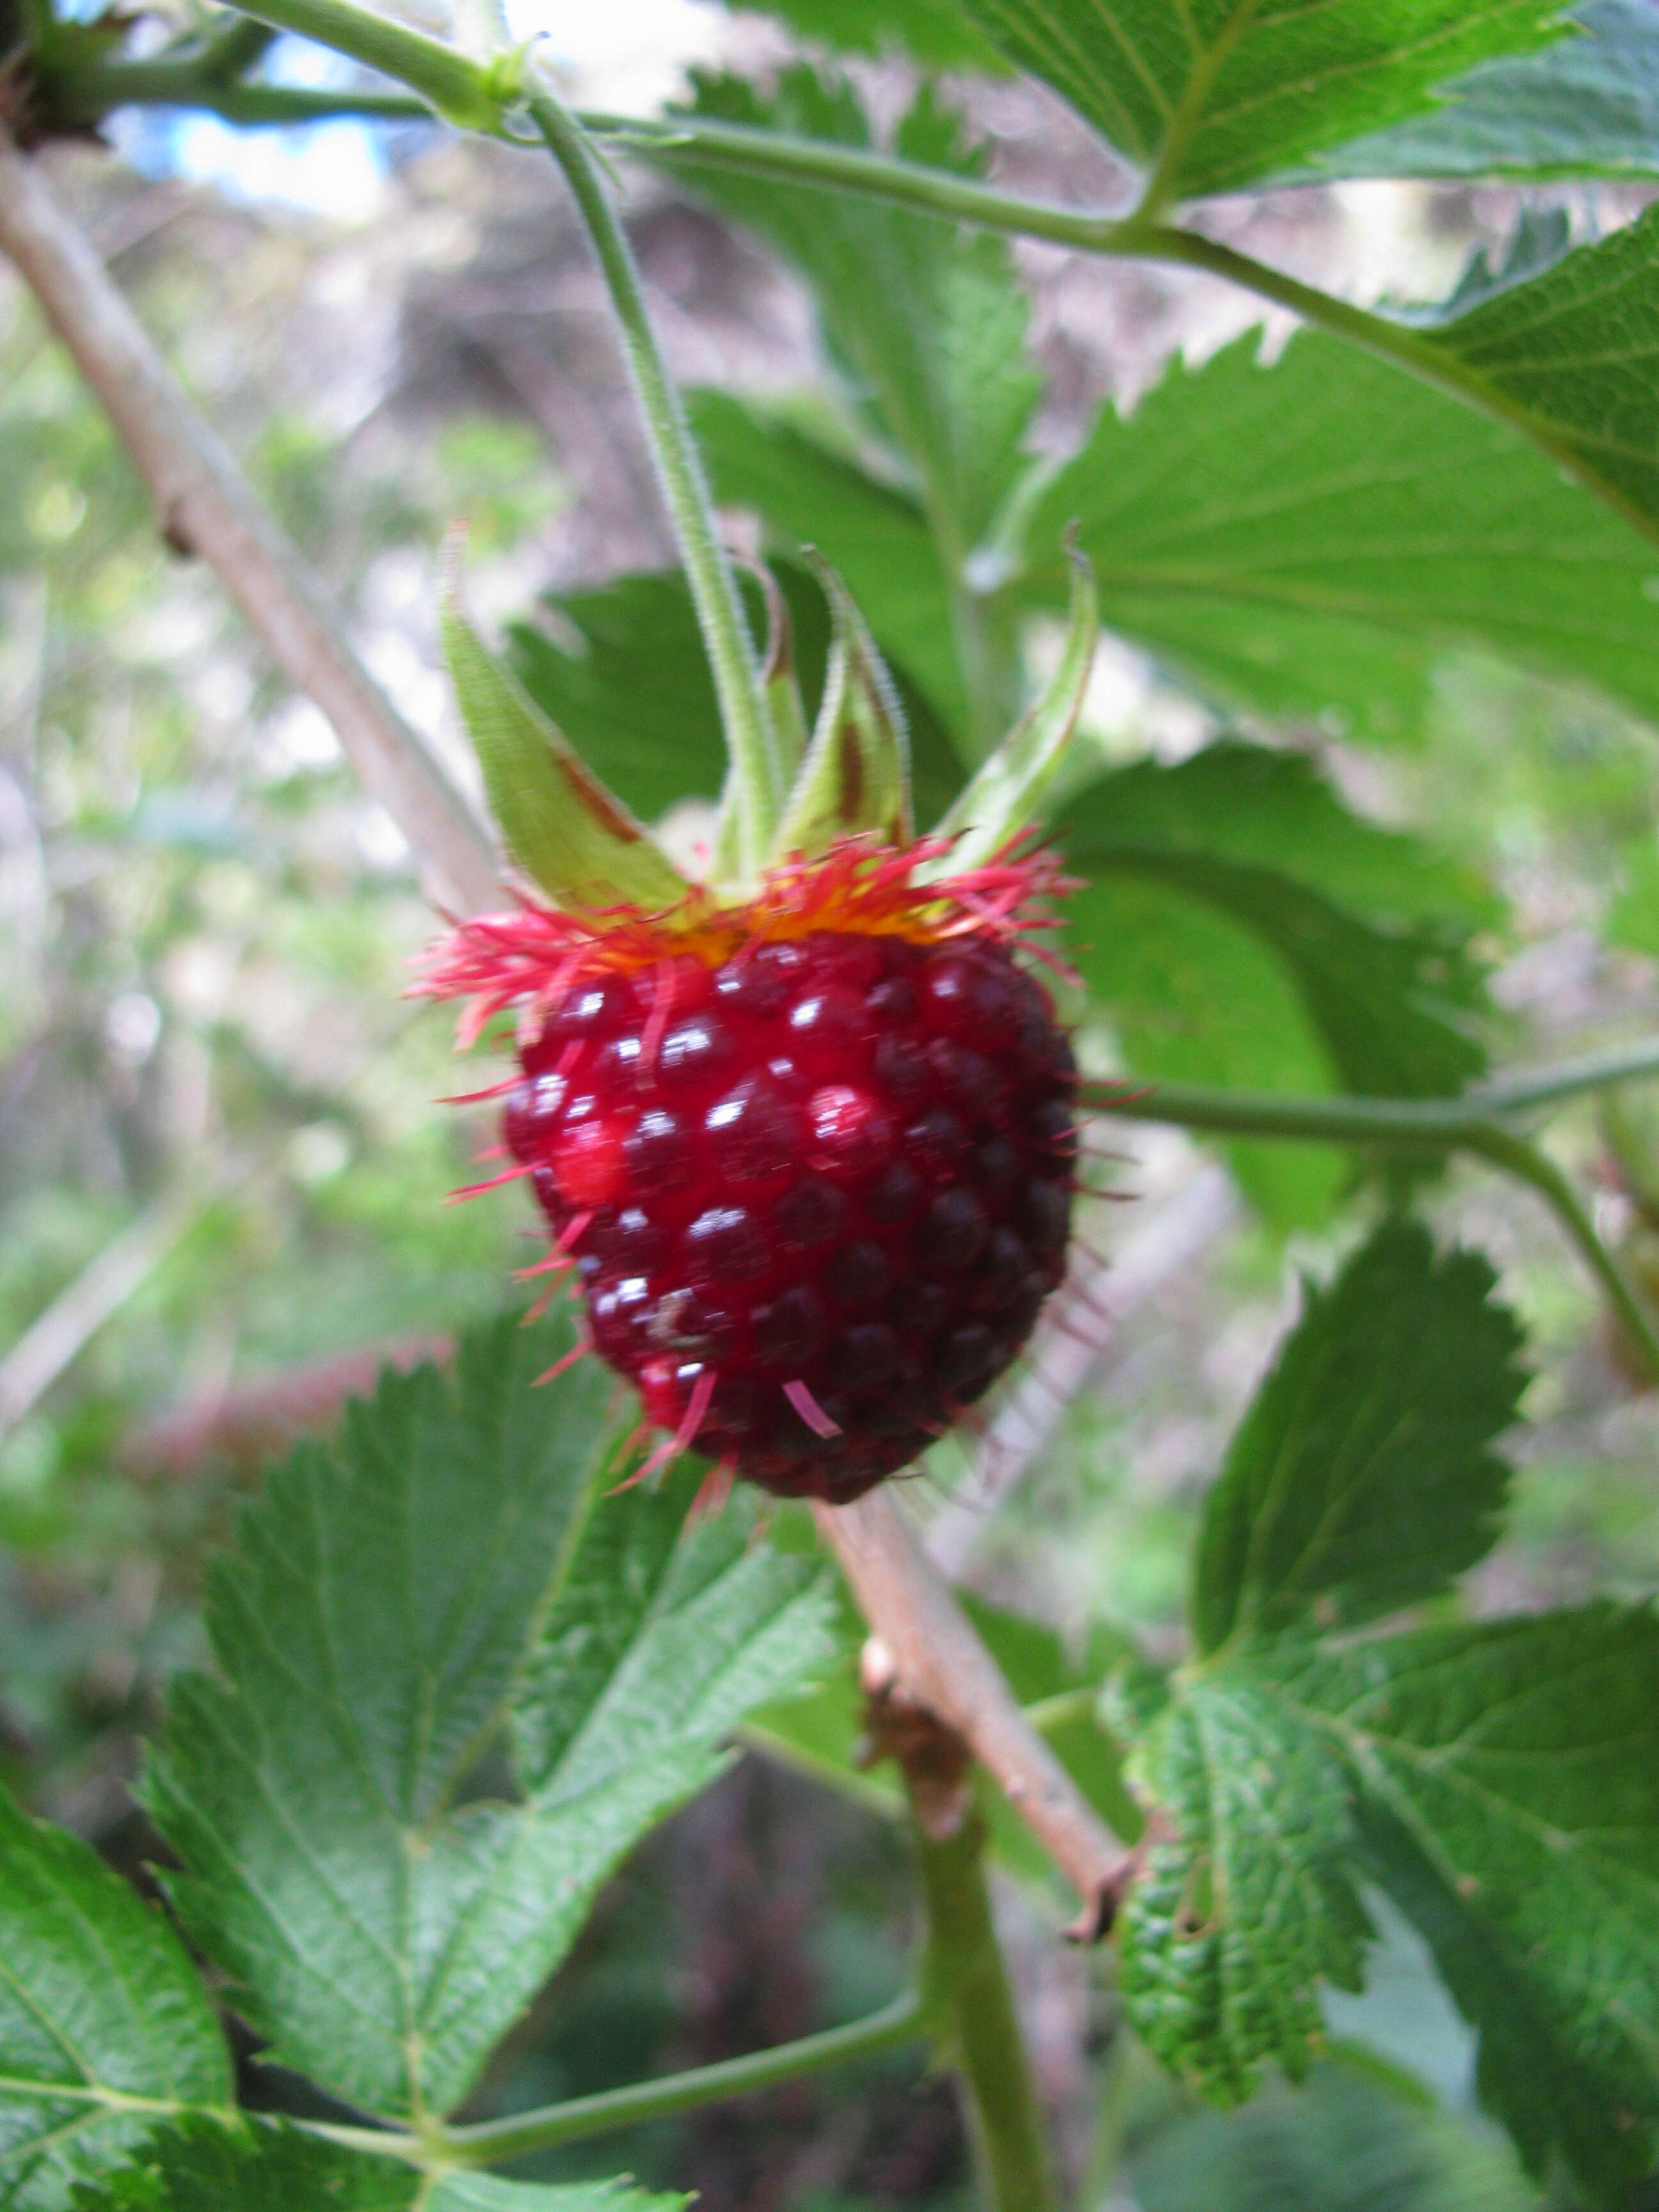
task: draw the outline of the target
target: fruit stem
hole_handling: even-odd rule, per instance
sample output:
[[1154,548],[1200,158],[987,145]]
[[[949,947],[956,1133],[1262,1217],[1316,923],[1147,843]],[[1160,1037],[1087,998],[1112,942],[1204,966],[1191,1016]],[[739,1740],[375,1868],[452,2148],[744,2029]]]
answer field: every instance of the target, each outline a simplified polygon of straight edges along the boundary
[[665,364],[647,315],[637,265],[608,191],[599,159],[581,127],[544,85],[532,81],[526,96],[526,109],[570,186],[608,287],[656,469],[675,529],[712,672],[732,762],[732,784],[738,823],[738,852],[744,874],[753,876],[766,859],[783,804],[781,763],[732,570],[715,528],[711,496],[678,392]]

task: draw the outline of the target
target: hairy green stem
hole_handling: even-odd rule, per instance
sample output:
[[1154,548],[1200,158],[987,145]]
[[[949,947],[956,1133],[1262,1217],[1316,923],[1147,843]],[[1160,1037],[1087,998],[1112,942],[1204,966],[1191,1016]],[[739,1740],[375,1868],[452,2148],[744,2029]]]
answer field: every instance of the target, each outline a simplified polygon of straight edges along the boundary
[[179,106],[210,113],[233,125],[248,127],[299,125],[342,118],[378,121],[432,121],[431,105],[411,94],[248,83],[235,76],[219,80],[205,76],[200,58],[161,55],[150,60],[104,63],[94,71],[46,71],[51,110],[58,122],[90,126],[118,107],[131,105]]
[[581,127],[544,87],[528,94],[527,109],[569,185],[606,279],[659,476],[672,519],[712,672],[732,759],[738,809],[739,858],[745,872],[754,872],[766,855],[783,805],[781,766],[734,576],[715,528],[712,501],[678,392],[663,362],[647,313],[638,270],[592,148]]
[[303,37],[407,85],[441,117],[459,127],[498,133],[503,129],[506,109],[518,92],[516,58],[509,70],[477,63],[457,48],[348,0],[260,0],[240,11],[261,24]]
[[755,2053],[486,2123],[421,2134],[307,2122],[308,2130],[350,2148],[422,2166],[472,2169],[499,2164],[601,2132],[654,2121],[707,2104],[755,2093],[811,2074],[869,2057],[921,2040],[928,2032],[931,2007],[922,1995],[909,1991],[883,2009],[860,2021]]
[[258,65],[278,35],[273,27],[238,13],[220,22],[201,39],[201,61],[205,75],[225,81],[240,76]]
[[918,1819],[913,1826],[927,1920],[930,1978],[941,2016],[941,2050],[959,2072],[991,2212],[1053,2212],[1054,2200],[1040,2112],[993,1917],[982,1860],[984,1835],[977,1814],[970,1809],[949,1835],[933,1837]]
[[1659,1044],[1647,1042],[1537,1072],[1493,1080],[1451,1100],[1372,1099],[1357,1097],[1303,1097],[1164,1083],[1133,1091],[1115,1084],[1085,1083],[1080,1095],[1089,1110],[1112,1117],[1148,1121],[1239,1137],[1340,1143],[1407,1153],[1435,1154],[1460,1150],[1484,1158],[1533,1188],[1551,1208],[1601,1285],[1650,1374],[1659,1381],[1659,1334],[1566,1177],[1534,1144],[1504,1125],[1505,1118],[1644,1077],[1659,1077]]
[[1421,1144],[1429,1150],[1456,1146],[1470,1131],[1498,1121],[1632,1081],[1659,1078],[1659,1039],[1646,1040],[1538,1069],[1493,1078],[1450,1099],[1407,1100],[1341,1095],[1306,1097],[1158,1082],[1130,1087],[1121,1080],[1085,1084],[1084,1100],[1091,1110],[1116,1117],[1175,1123],[1237,1135],[1337,1142]]

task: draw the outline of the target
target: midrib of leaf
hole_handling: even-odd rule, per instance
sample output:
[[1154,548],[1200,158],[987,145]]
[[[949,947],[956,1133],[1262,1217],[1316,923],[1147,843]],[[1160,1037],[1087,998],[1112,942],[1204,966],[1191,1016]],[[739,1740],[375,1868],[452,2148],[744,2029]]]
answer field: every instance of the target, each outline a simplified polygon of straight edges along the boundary
[[1153,219],[1173,195],[1174,175],[1205,118],[1206,101],[1221,68],[1249,31],[1264,0],[1240,0],[1228,23],[1207,50],[1199,45],[1195,26],[1186,4],[1181,11],[1194,50],[1194,65],[1170,118],[1155,166],[1131,221]]
[[[595,1449],[580,1485],[580,1502],[571,1516],[544,1592],[529,1620],[520,1652],[504,1681],[501,1696],[457,1758],[449,1784],[425,1821],[413,1827],[400,1826],[403,1903],[400,1922],[408,1926],[408,1873],[410,1854],[424,1847],[451,1808],[453,1790],[492,1738],[503,1729],[513,1697],[536,1650],[543,1626],[565,1584],[596,1498],[599,1477],[609,1456],[612,1435],[607,1429]],[[404,2033],[399,2039],[404,2052],[410,2112],[417,2117],[426,2111],[423,2061],[427,2040],[409,1966],[410,1949],[401,1946],[396,1968],[404,1996]],[[480,1886],[466,1914],[458,1917],[428,1977],[429,1988],[437,1990],[460,1939],[495,1896],[511,1864],[511,1850],[500,1854],[492,1879]],[[497,1808],[507,1817],[530,1818],[530,1808],[522,1803]]]
[[571,1515],[546,1585],[529,1620],[520,1650],[506,1676],[501,1698],[459,1753],[449,1781],[426,1820],[406,1831],[411,1839],[423,1841],[430,1837],[453,1805],[453,1792],[492,1740],[502,1729],[514,1698],[535,1654],[544,1623],[563,1589],[597,1499],[599,1479],[609,1458],[615,1432],[607,1427],[595,1448],[580,1482],[580,1503]]
[[153,2098],[117,2090],[93,2079],[81,2084],[47,2082],[26,2077],[0,2075],[0,2093],[42,2101],[84,2103],[108,2112],[130,2112],[168,2116],[201,2110],[201,2106],[171,2098]]

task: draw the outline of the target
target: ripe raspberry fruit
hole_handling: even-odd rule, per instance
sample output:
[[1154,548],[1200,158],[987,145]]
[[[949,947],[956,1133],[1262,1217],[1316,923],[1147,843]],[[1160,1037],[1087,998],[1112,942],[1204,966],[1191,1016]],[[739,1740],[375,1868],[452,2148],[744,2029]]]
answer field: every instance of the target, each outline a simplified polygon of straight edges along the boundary
[[[1016,1358],[1065,1265],[1075,1158],[1075,1068],[1047,989],[1012,957],[1011,905],[1032,890],[1032,863],[989,872],[1005,895],[963,911],[957,885],[910,886],[915,847],[904,859],[842,852],[793,871],[754,906],[673,933],[641,917],[574,944],[568,919],[543,913],[514,925],[471,924],[435,988],[484,994],[479,1017],[538,985],[503,1121],[507,1151],[531,1180],[561,1256],[576,1266],[595,1348],[641,1389],[646,1417],[675,1448],[692,1446],[777,1494],[848,1502],[920,1455]],[[524,932],[537,922],[556,939],[527,953]]]

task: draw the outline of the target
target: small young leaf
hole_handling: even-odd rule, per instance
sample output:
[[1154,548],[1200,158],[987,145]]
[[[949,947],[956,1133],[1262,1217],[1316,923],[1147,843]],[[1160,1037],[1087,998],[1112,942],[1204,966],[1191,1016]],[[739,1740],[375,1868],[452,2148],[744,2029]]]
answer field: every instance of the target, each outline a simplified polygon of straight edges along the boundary
[[145,1903],[79,1838],[25,1816],[0,1790],[0,2202],[19,2212],[64,2212],[76,2181],[102,2172],[139,2149],[155,2128],[179,2106],[228,2105],[233,2093],[229,2055],[200,1979],[162,1912]]
[[981,767],[939,824],[939,832],[957,840],[947,865],[954,872],[980,866],[1032,820],[1042,795],[1060,766],[1080,711],[1092,665],[1098,631],[1097,603],[1091,568],[1085,556],[1074,554],[1072,603],[1065,645],[1053,678],[1018,726]]
[[818,854],[840,838],[871,834],[884,844],[900,848],[914,836],[908,731],[890,677],[859,611],[839,578],[825,565],[817,571],[831,609],[832,636],[823,692],[813,736],[775,840],[773,857]]
[[453,597],[446,604],[442,621],[444,644],[459,708],[477,755],[493,812],[514,860],[557,904],[595,909],[631,903],[654,912],[675,906],[690,888],[642,827],[605,787],[485,647]]
[[1295,166],[1325,149],[1432,107],[1437,88],[1490,58],[1534,52],[1559,33],[1559,0],[1497,0],[1476,11],[1460,0],[1332,0],[1312,9],[1303,0],[1121,0],[1104,15],[1094,0],[963,0],[964,9],[1014,63],[1049,82],[1121,150],[1157,173],[1162,199],[1181,199],[1238,189]]
[[1340,1757],[1308,1724],[1241,1668],[1192,1680],[1164,1710],[1131,1754],[1128,1777],[1153,1812],[1142,1868],[1121,1916],[1120,1988],[1134,2030],[1166,2065],[1219,2102],[1242,2102],[1270,2058],[1298,2080],[1322,2033],[1316,1991],[1321,1977],[1348,1990],[1360,1987],[1363,1948],[1370,1931],[1353,1884],[1350,1787]]
[[1446,177],[1535,179],[1574,176],[1646,177],[1659,174],[1659,18],[1649,0],[1582,0],[1570,18],[1582,35],[1565,37],[1534,57],[1487,63],[1443,88],[1443,104],[1421,117],[1322,154],[1310,165],[1312,175],[1334,177]]
[[[1067,580],[1054,550],[1071,520],[1097,572],[1103,622],[1158,653],[1213,696],[1278,714],[1308,714],[1387,740],[1409,735],[1421,718],[1426,667],[1448,646],[1474,646],[1550,678],[1589,686],[1659,721],[1659,661],[1652,614],[1656,550],[1515,432],[1342,341],[1310,331],[1293,338],[1274,367],[1260,365],[1253,337],[1233,343],[1198,369],[1174,368],[1125,419],[1104,411],[1086,445],[1035,501],[1026,527],[1032,568],[1027,589],[1052,608],[1063,605]],[[1597,409],[1612,409],[1631,454],[1615,470],[1632,501],[1652,474],[1644,260],[1654,217],[1608,240],[1593,272],[1583,251],[1433,337],[1569,436],[1576,422],[1589,439]],[[1571,340],[1539,312],[1538,289],[1583,286],[1582,303],[1560,299]],[[1542,353],[1528,366],[1522,316],[1564,347],[1559,379]],[[1567,343],[1585,354],[1633,351],[1633,364],[1581,371],[1565,363]],[[1594,273],[1614,290],[1604,317],[1583,279]]]
[[623,2180],[552,2186],[507,2181],[489,2175],[456,2172],[429,2178],[411,2164],[337,2146],[285,2122],[252,2118],[230,2124],[198,2120],[167,2128],[152,2141],[140,2160],[76,2194],[73,2212],[685,2212],[691,2198],[639,2191]]
[[1364,1797],[1363,1825],[1372,1871],[1429,1941],[1452,1995],[1482,2034],[1478,2086],[1536,2172],[1556,2148],[1605,2203],[1624,2204],[1630,2180],[1648,2172],[1659,2148],[1659,1623],[1650,1610],[1596,1606],[1583,1611],[1422,1632],[1338,1651],[1283,1650],[1277,1662],[1282,1697],[1343,1751]]
[[1223,1475],[1209,1498],[1195,1556],[1192,1624],[1200,1650],[1212,1653],[1237,1636],[1288,1627],[1304,1619],[1352,1623],[1435,1595],[1488,1550],[1498,1534],[1510,1469],[1489,1447],[1514,1420],[1525,1378],[1516,1360],[1522,1334],[1510,1311],[1491,1301],[1495,1278],[1484,1258],[1458,1251],[1439,1257],[1421,1224],[1388,1222],[1350,1260],[1327,1291],[1307,1286],[1304,1313],[1235,1437]]

